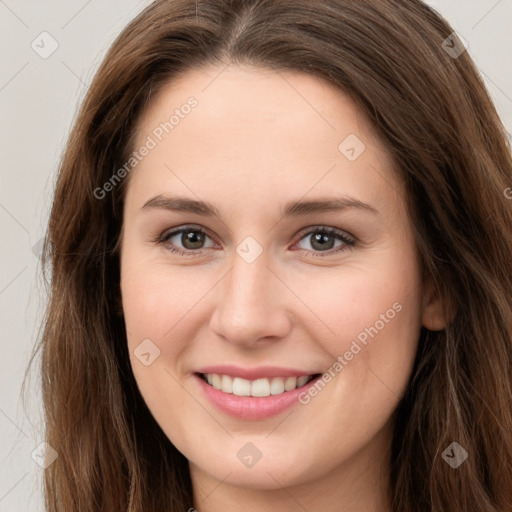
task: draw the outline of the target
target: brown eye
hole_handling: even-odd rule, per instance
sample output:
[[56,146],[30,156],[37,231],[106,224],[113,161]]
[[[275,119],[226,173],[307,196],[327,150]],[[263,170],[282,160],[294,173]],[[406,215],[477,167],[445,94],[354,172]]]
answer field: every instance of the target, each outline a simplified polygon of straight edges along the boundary
[[[334,228],[324,227],[319,227],[314,229],[311,229],[303,235],[299,244],[304,240],[309,242],[310,248],[306,247],[298,247],[303,250],[314,253],[326,253],[325,255],[341,252],[342,251],[353,246],[355,242],[353,238],[341,231]],[[323,254],[319,254],[318,255],[323,256]]]
[[316,250],[328,250],[334,248],[335,238],[331,235],[322,233],[318,233],[313,235],[308,235],[311,237],[310,240],[311,246]]
[[157,241],[158,243],[168,247],[171,252],[175,252],[181,254],[194,253],[200,253],[202,249],[214,247],[213,240],[210,246],[205,246],[206,240],[210,238],[205,231],[199,228],[186,226],[166,232],[159,237]]
[[199,249],[204,243],[205,238],[205,234],[199,231],[195,230],[188,230],[181,233],[181,242],[185,249],[193,250],[194,249]]

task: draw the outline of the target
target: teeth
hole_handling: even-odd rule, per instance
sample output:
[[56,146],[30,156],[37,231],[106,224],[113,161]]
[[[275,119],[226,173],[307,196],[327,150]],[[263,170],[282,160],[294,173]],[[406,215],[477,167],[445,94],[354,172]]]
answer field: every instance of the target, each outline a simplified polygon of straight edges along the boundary
[[297,378],[295,377],[288,377],[284,383],[285,391],[290,391],[296,388],[297,386]]
[[233,381],[229,376],[223,375],[221,378],[221,388],[223,392],[228,393],[233,393]]
[[216,388],[217,389],[221,389],[222,387],[221,380],[221,376],[217,374],[213,374],[212,377],[212,386]]
[[270,395],[276,395],[293,390],[306,384],[313,376],[287,377],[261,378],[252,381],[242,378],[216,374],[205,374],[204,376],[209,384],[215,388],[224,392],[240,396],[266,397]]
[[284,383],[284,379],[280,377],[276,377],[278,378],[273,378],[270,385],[270,393],[273,395],[282,394],[285,390]]
[[261,378],[251,382],[251,396],[260,397],[270,396],[270,384],[269,379],[265,378]]
[[297,378],[297,387],[300,387],[306,384],[309,378],[309,376],[302,376]]
[[[239,378],[234,378],[232,386],[232,393],[239,396],[251,396],[251,382],[245,379]],[[227,376],[223,376],[223,377],[231,380],[231,378]]]

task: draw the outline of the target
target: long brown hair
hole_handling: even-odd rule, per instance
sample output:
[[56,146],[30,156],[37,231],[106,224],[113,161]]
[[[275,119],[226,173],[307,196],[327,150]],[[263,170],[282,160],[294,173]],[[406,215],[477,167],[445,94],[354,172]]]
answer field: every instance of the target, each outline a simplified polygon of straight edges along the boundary
[[[512,185],[512,163],[505,131],[467,50],[455,56],[453,29],[435,11],[417,0],[157,0],[139,14],[120,34],[107,53],[82,104],[60,165],[42,261],[51,272],[49,299],[41,340],[33,352],[42,351],[42,384],[47,442],[58,452],[58,459],[45,470],[44,480],[47,511],[185,511],[194,506],[187,460],[170,442],[151,415],[138,390],[130,367],[123,316],[119,311],[119,242],[125,181],[100,198],[95,194],[130,157],[138,118],[154,93],[187,69],[205,64],[249,64],[275,70],[297,70],[330,80],[354,99],[371,121],[397,163],[397,171],[403,177],[423,270],[436,284],[444,303],[453,309],[452,320],[444,331],[433,332],[422,328],[417,356],[409,387],[396,412],[389,491],[394,512],[492,512],[512,510],[512,204],[506,193]],[[468,459],[455,470],[442,459],[442,452],[454,441],[467,451]]]

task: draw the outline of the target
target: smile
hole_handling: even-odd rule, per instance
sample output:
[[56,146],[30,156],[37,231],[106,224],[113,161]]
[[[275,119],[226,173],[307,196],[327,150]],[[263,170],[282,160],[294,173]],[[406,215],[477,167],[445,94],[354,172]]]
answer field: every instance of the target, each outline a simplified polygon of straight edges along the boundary
[[244,378],[214,373],[199,374],[210,386],[224,393],[244,397],[250,396],[255,397],[267,397],[271,395],[280,395],[284,393],[292,391],[305,385],[315,378],[318,374],[300,376],[259,378],[254,380],[249,380]]
[[199,391],[213,407],[230,416],[240,420],[251,421],[264,420],[278,415],[300,403],[298,399],[300,394],[305,392],[306,387],[312,386],[323,375],[312,369],[269,366],[250,367],[222,364],[197,368],[193,375]]

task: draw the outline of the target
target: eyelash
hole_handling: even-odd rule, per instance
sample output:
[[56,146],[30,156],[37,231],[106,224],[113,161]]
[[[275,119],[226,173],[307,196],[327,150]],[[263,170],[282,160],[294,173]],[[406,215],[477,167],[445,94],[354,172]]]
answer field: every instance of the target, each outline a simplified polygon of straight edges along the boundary
[[[299,249],[299,251],[305,251],[312,254],[316,257],[324,257],[343,252],[343,251],[352,249],[355,244],[355,240],[340,230],[335,228],[324,226],[312,228],[302,234],[299,241],[314,233],[319,233],[334,236],[344,244],[337,248],[326,251],[314,251],[306,249]],[[165,245],[169,239],[183,232],[192,231],[203,234],[210,238],[207,232],[202,229],[191,225],[187,225],[171,231],[166,231],[157,236],[152,242],[158,245]],[[167,249],[171,252],[183,256],[201,256],[205,250],[184,250],[168,244]]]

